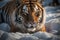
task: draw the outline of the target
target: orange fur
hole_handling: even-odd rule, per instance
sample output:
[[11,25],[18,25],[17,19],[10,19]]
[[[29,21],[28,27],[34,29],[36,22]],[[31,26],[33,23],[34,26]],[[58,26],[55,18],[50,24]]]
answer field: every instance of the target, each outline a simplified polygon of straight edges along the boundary
[[42,32],[46,32],[46,27],[44,25],[41,30]]
[[35,12],[32,12],[32,16],[34,20],[34,22],[38,22],[38,19],[38,18],[40,18],[35,16]]
[[[13,33],[14,31],[20,30],[16,28],[16,26],[14,24],[15,23],[15,20],[12,20],[12,16],[14,11],[17,10],[16,3],[15,3],[15,0],[14,0],[8,3],[6,6],[3,7],[3,9],[8,9],[6,10],[8,14],[8,16],[11,17],[10,19],[11,20],[11,24],[10,25],[11,26],[11,30]],[[43,14],[44,13],[44,10],[43,7],[41,6],[41,4],[38,3],[36,3],[37,6],[40,7],[42,10],[41,10],[42,11],[41,14],[40,13],[38,17],[35,15],[35,11],[34,10],[31,12],[31,15],[29,15],[29,17],[26,18],[24,15],[23,17],[25,18],[25,20],[24,21],[26,20],[28,22],[31,21],[33,23],[33,21],[36,23],[38,22],[39,16],[43,15],[43,17],[45,17],[45,14]],[[43,26],[41,29],[42,32],[46,32],[46,29],[45,26],[42,25],[40,25]],[[44,24],[45,18],[43,18],[43,22],[41,24]],[[24,4],[24,3],[21,3],[21,5],[23,6],[22,4]],[[20,2],[24,0],[20,0]],[[28,21],[26,19],[29,18]],[[25,5],[27,5],[25,4]],[[30,12],[30,10],[29,11]],[[31,18],[31,17],[33,17]],[[21,28],[23,30],[22,28]],[[26,0],[25,1],[26,1]],[[33,3],[34,4],[34,3]],[[20,8],[21,9],[21,8]],[[25,31],[25,30],[24,31]]]

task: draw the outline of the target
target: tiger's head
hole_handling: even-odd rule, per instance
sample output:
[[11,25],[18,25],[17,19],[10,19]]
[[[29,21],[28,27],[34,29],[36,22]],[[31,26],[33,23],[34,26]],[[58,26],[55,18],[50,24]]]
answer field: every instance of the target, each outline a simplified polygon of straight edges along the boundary
[[[12,8],[12,10],[10,9],[11,10],[10,13],[8,13],[9,17],[8,19],[9,19],[11,27],[12,26],[12,29],[14,29],[14,31],[16,30],[16,31],[20,31],[20,32],[37,32],[37,31],[40,31],[43,26],[45,22],[45,18],[46,16],[45,16],[45,12],[42,6],[41,6],[41,4],[37,2],[33,2],[33,1],[27,1],[27,2],[24,2],[19,5],[17,7],[14,8],[14,6],[12,6],[10,8]],[[14,11],[13,8],[14,8]],[[12,11],[12,12],[11,12]],[[15,28],[15,29],[14,28]]]
[[[25,28],[27,32],[35,32],[40,30],[43,26],[45,22],[45,15],[44,10],[40,4],[38,3],[33,3],[35,2],[29,3],[30,2],[26,3],[25,3],[20,6],[17,10],[18,10],[16,15],[17,19],[16,17],[16,21],[18,24],[22,23],[24,27],[20,27],[22,28],[20,29]],[[24,30],[23,29],[23,31],[24,31]]]

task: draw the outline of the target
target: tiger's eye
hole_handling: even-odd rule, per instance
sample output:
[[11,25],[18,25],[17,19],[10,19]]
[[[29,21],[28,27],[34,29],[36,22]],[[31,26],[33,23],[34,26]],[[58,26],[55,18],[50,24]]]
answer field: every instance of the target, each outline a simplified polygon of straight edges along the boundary
[[38,11],[37,13],[36,11],[35,16],[39,17],[39,15],[40,15]]

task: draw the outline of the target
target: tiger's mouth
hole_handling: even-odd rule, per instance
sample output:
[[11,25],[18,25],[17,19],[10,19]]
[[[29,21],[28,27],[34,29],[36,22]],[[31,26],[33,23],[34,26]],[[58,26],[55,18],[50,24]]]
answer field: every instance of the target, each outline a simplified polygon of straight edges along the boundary
[[27,30],[27,31],[32,32],[34,32],[39,30],[43,27],[42,26],[40,22],[40,21],[39,19],[38,23],[33,23],[33,21],[31,25],[31,23],[25,24],[24,25]]
[[33,32],[36,31],[36,28],[31,28],[27,29],[29,32]]
[[25,27],[28,31],[32,31],[32,32],[36,30],[36,26],[38,25],[35,24],[26,24],[24,25]]

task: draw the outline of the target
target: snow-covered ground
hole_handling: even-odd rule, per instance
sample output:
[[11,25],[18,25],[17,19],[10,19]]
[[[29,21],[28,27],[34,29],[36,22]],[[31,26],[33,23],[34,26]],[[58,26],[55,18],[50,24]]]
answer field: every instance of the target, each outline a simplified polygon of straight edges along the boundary
[[45,6],[46,14],[46,19],[47,17],[46,22],[47,22],[51,20],[51,19],[60,18],[60,6],[57,6],[53,7],[47,6],[46,8]]
[[27,33],[23,34],[24,33],[15,32],[17,33],[8,33],[0,30],[0,40],[60,40],[60,37],[56,35],[50,34],[52,33],[43,32],[39,32],[31,34]]
[[[51,7],[47,6],[46,8],[45,6],[46,14],[46,25],[45,23],[47,30],[48,31],[52,33],[58,33],[56,32],[60,31],[60,6]],[[59,32],[59,34],[60,34],[60,33]]]

